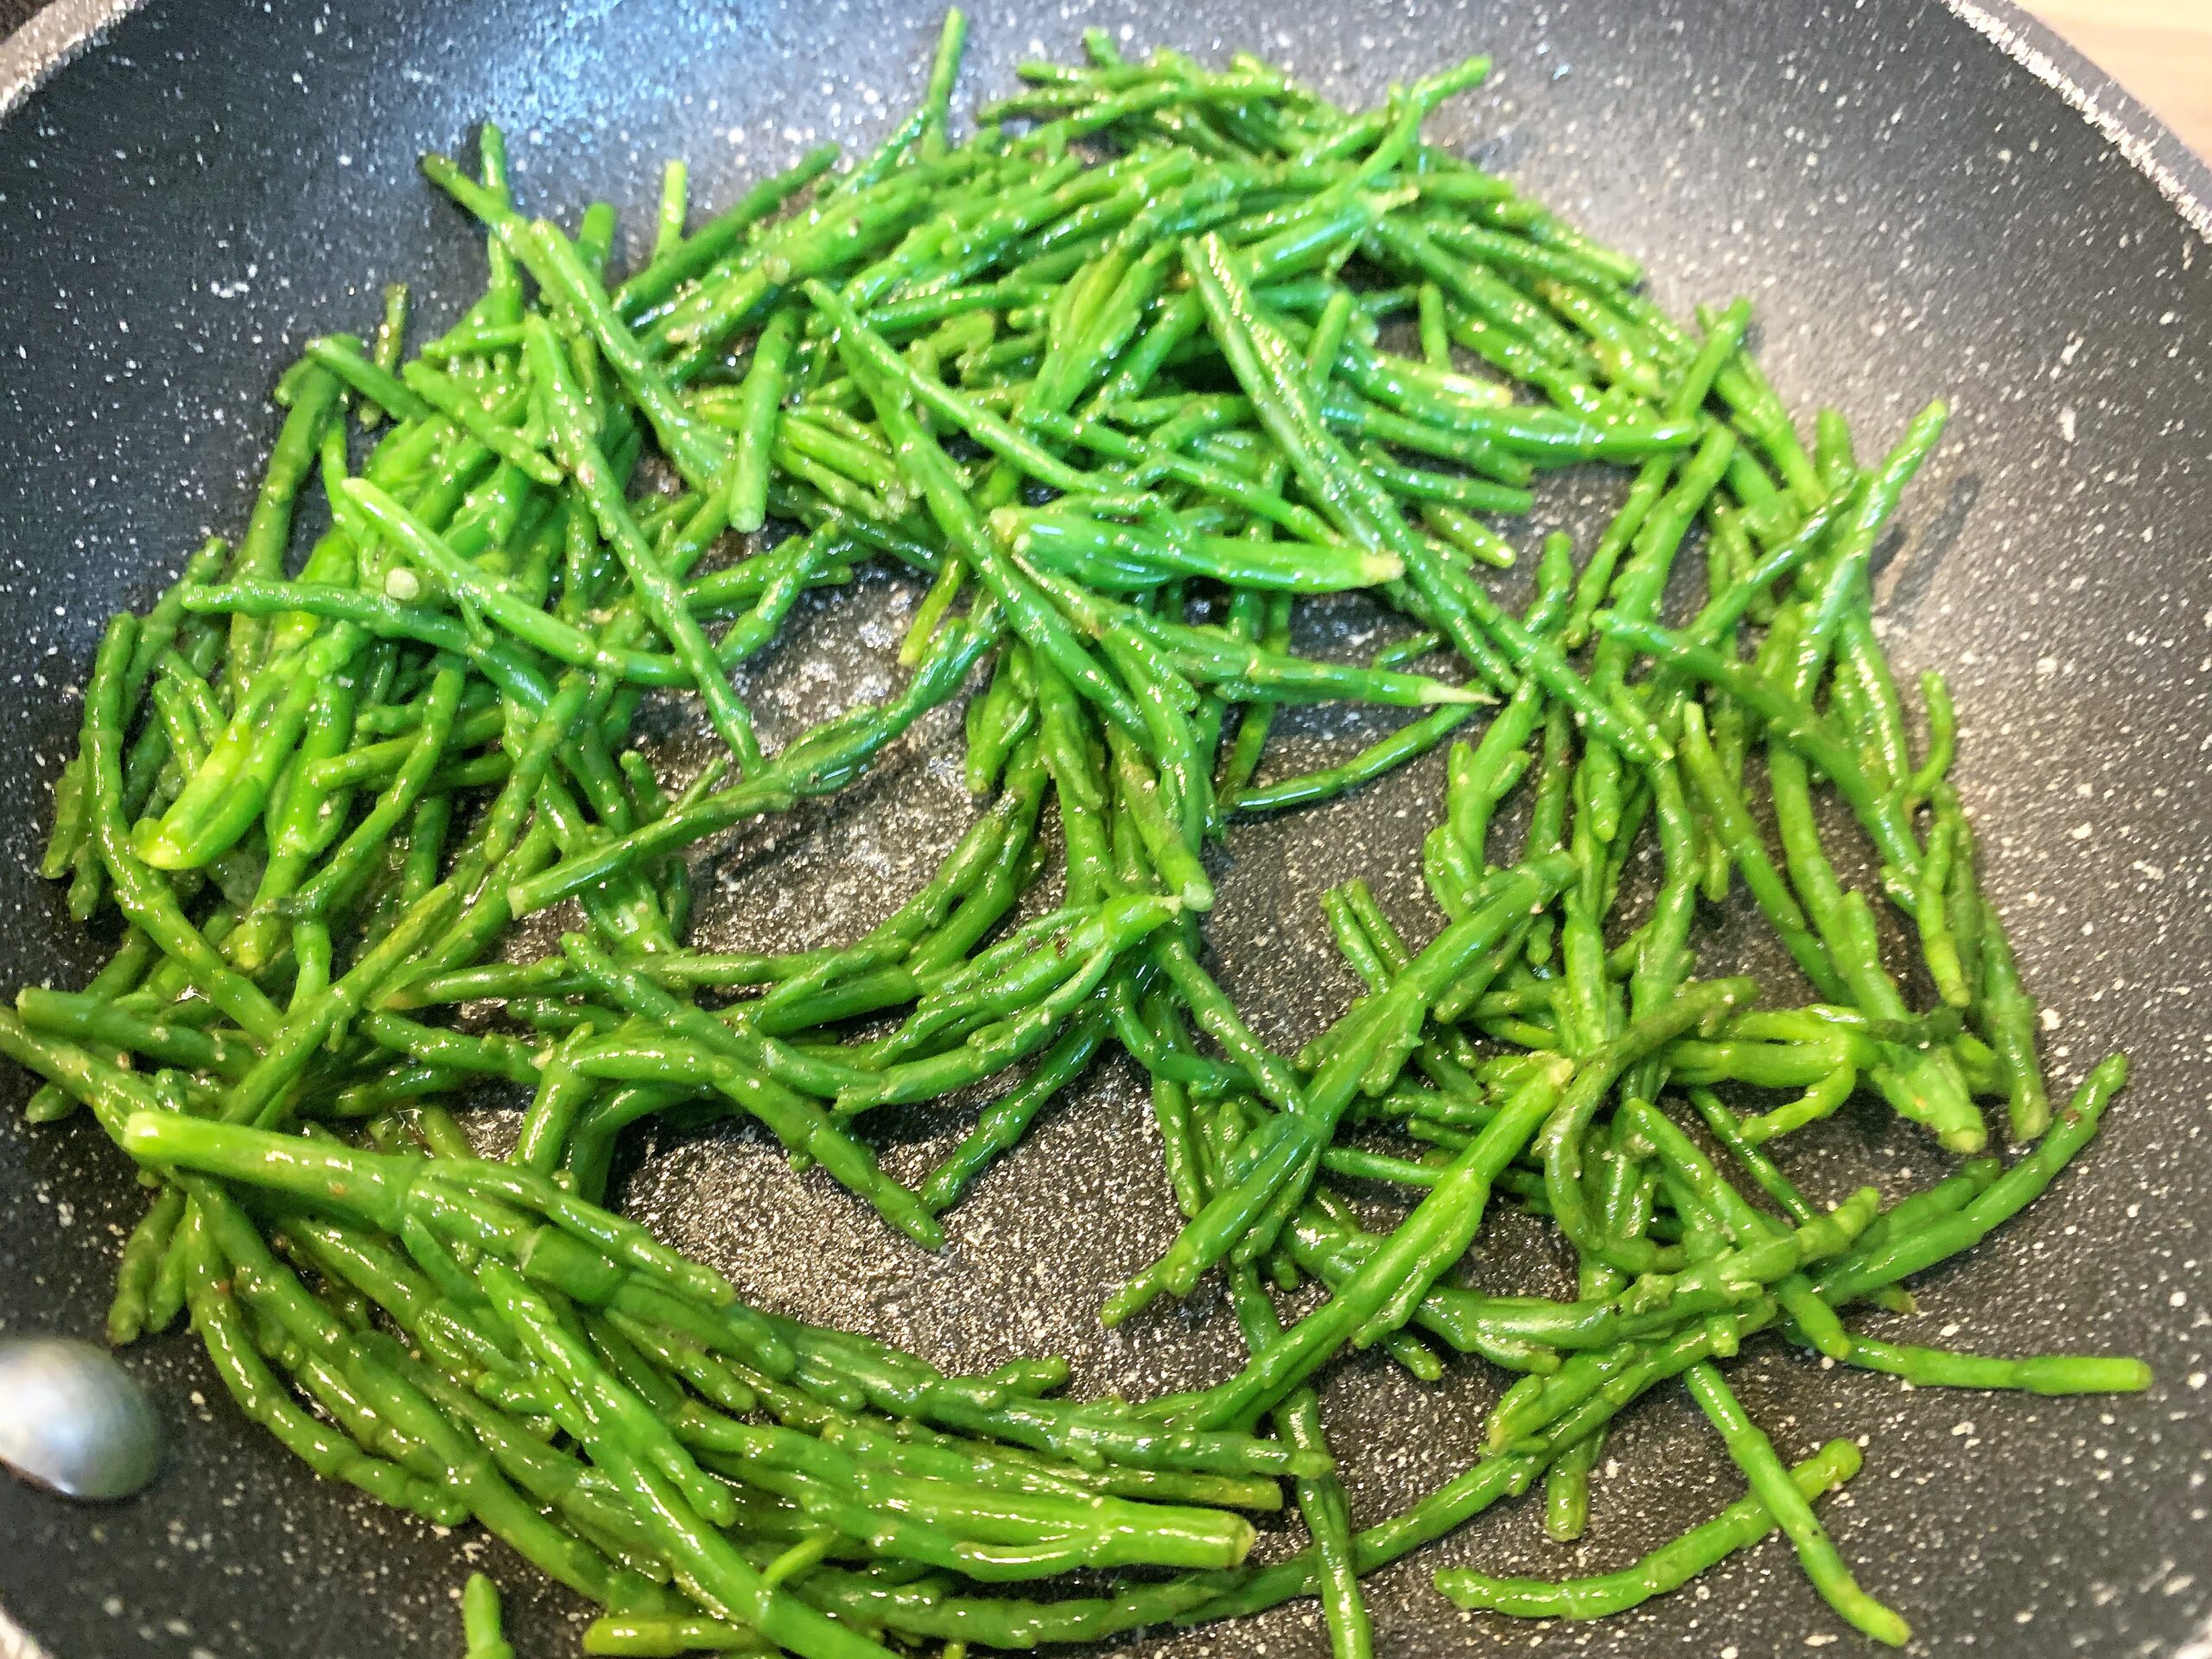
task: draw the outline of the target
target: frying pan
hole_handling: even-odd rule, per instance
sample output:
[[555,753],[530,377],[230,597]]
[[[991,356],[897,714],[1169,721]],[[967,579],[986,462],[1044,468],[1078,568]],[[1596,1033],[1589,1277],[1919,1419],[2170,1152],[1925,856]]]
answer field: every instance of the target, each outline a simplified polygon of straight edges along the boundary
[[[1087,22],[1210,56],[1249,46],[1360,102],[1447,56],[1491,50],[1499,73],[1435,124],[1602,238],[1646,257],[1669,308],[1749,293],[1768,370],[1796,409],[1836,402],[1872,445],[1938,392],[1960,410],[1885,555],[1878,595],[1900,675],[1939,663],[1954,675],[1968,740],[1960,771],[2064,1083],[2118,1045],[2139,1068],[2100,1145],[2030,1216],[1927,1284],[1901,1334],[1989,1351],[2116,1351],[2145,1355],[2160,1381],[2146,1396],[2051,1401],[1909,1389],[1759,1345],[1738,1368],[1745,1400],[1792,1457],[1831,1434],[1866,1436],[1868,1470],[1827,1514],[1866,1581],[1911,1615],[1923,1653],[2203,1654],[2212,1601],[2212,1417],[2204,1409],[2212,1019],[2212,175],[2138,106],[2011,8],[1960,0],[1080,0],[979,7],[969,87],[1003,87],[1028,51],[1069,53]],[[480,117],[505,124],[533,207],[645,202],[660,156],[685,154],[704,202],[823,137],[868,141],[917,92],[938,0],[224,3],[59,0],[0,52],[0,622],[11,643],[0,666],[0,983],[72,981],[94,957],[31,868],[101,620],[149,598],[205,532],[239,527],[274,421],[264,390],[309,333],[370,321],[378,283],[405,276],[431,320],[451,315],[479,273],[480,238],[416,177],[418,151],[461,145]],[[1084,1389],[1182,1387],[1226,1370],[1231,1338],[1207,1299],[1104,1334],[1092,1316],[1103,1289],[1166,1242],[1172,1213],[1132,1077],[1107,1067],[959,1211],[941,1257],[907,1249],[740,1130],[645,1142],[626,1179],[631,1205],[770,1306],[866,1328],[955,1365],[985,1368],[1019,1351],[1069,1354]],[[172,1424],[172,1465],[147,1497],[93,1511],[0,1480],[0,1605],[56,1657],[449,1654],[464,1548],[511,1586],[521,1651],[571,1653],[577,1611],[494,1548],[448,1538],[314,1478],[228,1407],[188,1337],[131,1352]],[[1734,1474],[1679,1398],[1655,1397],[1620,1426],[1581,1547],[1544,1545],[1527,1504],[1507,1506],[1375,1583],[1380,1651],[1408,1659],[1510,1646],[1543,1653],[1776,1655],[1838,1631],[1778,1544],[1601,1627],[1518,1627],[1453,1612],[1425,1582],[1446,1561],[1558,1575],[1618,1565],[1733,1496]],[[1415,847],[1440,799],[1433,765],[1328,807],[1236,830],[1211,931],[1234,989],[1268,1033],[1294,1043],[1350,995],[1313,901],[1325,884],[1363,874],[1410,927],[1422,923]],[[949,718],[923,730],[849,798],[708,849],[710,941],[786,949],[853,935],[893,905],[964,821]],[[97,1134],[20,1127],[22,1077],[0,1078],[0,1329],[95,1333],[133,1190]],[[1471,1459],[1493,1382],[1471,1365],[1431,1389],[1357,1362],[1332,1378],[1326,1402],[1361,1516],[1392,1510]],[[877,695],[907,590],[885,579],[808,613],[748,690],[774,739],[827,701]],[[1925,1181],[1932,1148],[1872,1113],[1834,1120],[1791,1148],[1792,1173],[1830,1198],[1857,1179]],[[1308,1656],[1326,1649],[1307,1606],[1245,1624],[1133,1638],[1132,1654]],[[958,1129],[922,1112],[896,1128],[887,1161],[911,1175]],[[1476,1267],[1500,1287],[1542,1280],[1542,1242],[1509,1235]],[[1610,481],[1567,479],[1539,517],[1587,531]],[[1293,731],[1291,760],[1316,758],[1360,736],[1326,721]]]

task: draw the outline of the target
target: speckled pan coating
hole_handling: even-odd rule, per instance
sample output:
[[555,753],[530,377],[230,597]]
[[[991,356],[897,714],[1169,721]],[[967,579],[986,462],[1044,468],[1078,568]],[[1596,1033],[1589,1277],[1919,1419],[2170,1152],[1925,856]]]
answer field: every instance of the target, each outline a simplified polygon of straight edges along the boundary
[[[1837,401],[1872,447],[1938,392],[1960,413],[1913,496],[1880,598],[1899,670],[1950,669],[1968,734],[1961,773],[2064,1079],[2123,1042],[2139,1068],[2097,1152],[2022,1224],[1926,1286],[1910,1335],[1997,1352],[2059,1347],[2145,1353],[2160,1386],[2121,1402],[1989,1399],[1824,1371],[1763,1345],[1738,1368],[1745,1399],[1792,1457],[1836,1433],[1867,1436],[1867,1471],[1827,1513],[1865,1581],[1912,1617],[1927,1654],[2200,1654],[2212,1588],[2206,1312],[2212,1067],[2212,264],[2205,172],[2134,107],[2008,13],[1916,0],[1560,0],[1109,3],[978,9],[971,86],[1002,86],[1025,52],[1069,53],[1089,22],[1207,54],[1249,46],[1361,100],[1450,54],[1493,51],[1497,77],[1439,123],[1602,237],[1647,256],[1669,305],[1751,294],[1770,372],[1796,409]],[[310,331],[371,322],[378,283],[405,276],[435,319],[476,280],[478,239],[414,175],[419,149],[458,145],[480,114],[506,123],[530,203],[570,211],[593,192],[639,207],[664,153],[686,154],[703,202],[822,136],[867,138],[918,92],[935,3],[771,3],[219,4],[208,0],[130,15],[0,127],[0,723],[10,779],[0,840],[0,982],[71,979],[92,959],[30,867],[100,619],[149,597],[200,534],[239,527],[273,419],[262,390]],[[756,1138],[663,1139],[630,1178],[631,1201],[768,1304],[869,1329],[957,1365],[1065,1351],[1085,1389],[1155,1389],[1218,1373],[1231,1341],[1209,1299],[1103,1336],[1090,1314],[1103,1289],[1169,1236],[1168,1207],[1134,1077],[1117,1067],[1062,1106],[956,1217],[937,1259],[900,1245],[819,1176],[796,1182]],[[174,1338],[133,1356],[175,1421],[175,1466],[149,1498],[89,1512],[0,1483],[0,1601],[58,1657],[450,1654],[463,1567],[453,1541],[313,1478],[219,1402],[190,1343]],[[1614,1567],[1735,1494],[1712,1437],[1672,1395],[1633,1412],[1614,1440],[1581,1548],[1543,1545],[1527,1507],[1494,1515],[1375,1586],[1380,1650],[1398,1659],[1491,1650],[1756,1658],[1851,1643],[1773,1543],[1686,1592],[1598,1627],[1519,1627],[1449,1610],[1424,1574],[1447,1560],[1557,1574]],[[1333,807],[1236,832],[1211,933],[1255,1022],[1293,1041],[1348,996],[1313,900],[1325,884],[1363,874],[1409,927],[1426,928],[1414,854],[1441,787],[1431,764]],[[852,795],[714,849],[710,937],[781,947],[849,936],[895,904],[963,821],[950,718],[939,718]],[[23,1132],[16,1075],[0,1086],[0,1328],[94,1332],[120,1229],[136,1214],[112,1155],[89,1130]],[[1327,1400],[1360,1516],[1393,1510],[1469,1459],[1491,1381],[1471,1369],[1431,1391],[1354,1364]],[[766,735],[881,688],[910,589],[877,580],[810,611],[753,686]],[[1834,1121],[1790,1149],[1792,1170],[1823,1195],[1868,1173],[1926,1179],[1929,1149],[1867,1114]],[[1325,1642],[1303,1606],[1243,1624],[1134,1643],[1146,1655],[1320,1656]],[[0,59],[0,102],[102,15],[99,3],[63,0]],[[525,1653],[573,1652],[572,1614],[494,1552]],[[1532,1239],[1502,1231],[1479,1267],[1499,1287],[1556,1272]],[[1617,479],[1555,486],[1539,519],[1588,529]],[[914,1115],[888,1161],[912,1174],[957,1132],[950,1116]],[[1354,734],[1309,725],[1296,742],[1316,756]]]

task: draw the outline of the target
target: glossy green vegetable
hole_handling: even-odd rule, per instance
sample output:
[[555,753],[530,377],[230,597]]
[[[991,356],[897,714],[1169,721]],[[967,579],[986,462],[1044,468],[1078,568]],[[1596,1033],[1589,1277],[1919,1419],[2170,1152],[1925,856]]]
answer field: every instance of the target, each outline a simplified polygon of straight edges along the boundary
[[[1501,1611],[1524,1618],[1597,1618],[1627,1611],[1654,1597],[1675,1590],[1735,1552],[1756,1543],[1776,1529],[1777,1521],[1755,1492],[1630,1566],[1604,1575],[1559,1582],[1492,1577],[1470,1568],[1446,1568],[1436,1573],[1437,1588],[1463,1609]],[[1789,1471],[1796,1490],[1808,1502],[1844,1484],[1861,1467],[1861,1455],[1852,1441],[1834,1440]]]
[[[398,284],[372,342],[322,335],[275,389],[284,414],[236,550],[211,540],[142,617],[117,617],[94,657],[41,869],[118,947],[82,988],[29,987],[0,1016],[0,1050],[39,1077],[33,1122],[86,1116],[137,1166],[150,1196],[120,1244],[111,1341],[190,1320],[228,1395],[316,1471],[448,1527],[477,1527],[601,1608],[588,1652],[787,1651],[821,1659],[1083,1642],[1313,1599],[1338,1659],[1383,1650],[1360,1579],[1542,1481],[1545,1533],[1601,1537],[1612,1419],[1679,1376],[1719,1429],[1751,1494],[1628,1569],[1565,1582],[1440,1573],[1462,1605],[1534,1617],[1595,1618],[1675,1588],[1777,1529],[1843,1619],[1893,1642],[1904,1622],[1864,1590],[1810,1507],[1859,1463],[1843,1441],[1789,1471],[1719,1369],[1763,1332],[1916,1386],[2127,1394],[2151,1378],[2124,1357],[1983,1357],[1864,1334],[1858,1313],[2014,1217],[2082,1151],[2126,1075],[2114,1056],[2053,1117],[2024,967],[1981,884],[1948,684],[1923,679],[1929,741],[1917,747],[1875,621],[1872,553],[1945,426],[1934,404],[1872,465],[1825,413],[1808,451],[1751,353],[1745,301],[1675,323],[1641,289],[1641,268],[1420,134],[1429,111],[1488,73],[1475,58],[1348,112],[1256,59],[1128,58],[1103,34],[964,130],[953,111],[968,20],[949,15],[918,108],[849,171],[824,147],[715,213],[667,162],[638,269],[617,276],[611,206],[559,223],[521,212],[499,130],[425,175],[487,232],[483,296],[410,357]],[[1212,1385],[1148,1399],[1067,1399],[1065,1363],[1020,1355],[980,1376],[773,1312],[607,1204],[628,1136],[746,1119],[872,1249],[1001,1251],[964,1209],[1048,1122],[1121,1173],[1151,1146],[1103,1143],[1079,1084],[1136,1068],[1179,1230],[1101,1310],[1146,1345],[1167,1297],[1202,1320],[1218,1273],[1246,1357]],[[913,750],[975,804],[956,845],[852,939],[779,908],[766,950],[694,949],[709,871]],[[1406,881],[1333,878],[1314,914],[1266,918],[1281,969],[1333,984],[1303,953],[1326,926],[1355,994],[1296,1053],[1236,997],[1243,861],[1296,860],[1294,810],[1333,848],[1378,797],[1403,819]],[[1505,1374],[1471,1466],[1364,1529],[1329,1447],[1369,1347],[1427,1388],[1454,1353]],[[1997,1100],[2019,1149],[1902,1192],[1808,1200],[1780,1143],[1846,1106],[1970,1155]],[[1571,1298],[1462,1274],[1507,1213],[1568,1252]],[[1592,539],[1521,526],[1562,505],[1549,472],[1619,464],[1624,499]],[[842,710],[814,704],[826,632],[886,648],[881,683]],[[461,1592],[469,1659],[512,1659],[488,1580]],[[1249,1510],[1294,1504],[1311,1541],[1255,1567]],[[1769,930],[1802,981],[1730,973],[1742,929]],[[925,1173],[906,1142],[924,1122],[950,1149]]]

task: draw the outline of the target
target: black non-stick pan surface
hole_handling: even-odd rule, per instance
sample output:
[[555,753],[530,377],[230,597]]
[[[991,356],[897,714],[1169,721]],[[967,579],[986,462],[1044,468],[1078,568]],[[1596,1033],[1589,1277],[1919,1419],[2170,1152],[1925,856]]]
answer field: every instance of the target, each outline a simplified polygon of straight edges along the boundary
[[[1209,56],[1250,47],[1361,102],[1446,58],[1488,49],[1498,73],[1435,124],[1605,239],[1646,256],[1669,308],[1750,294],[1769,372],[1800,412],[1834,400],[1873,448],[1932,395],[1955,400],[1954,431],[1916,486],[1878,587],[1898,670],[1949,670],[1969,736],[1961,772],[2064,1084],[2123,1044],[2139,1067],[2094,1153],[2019,1224],[1929,1282],[1894,1334],[1998,1353],[2063,1349],[2142,1353],[2159,1376],[2148,1395],[2052,1401],[1907,1389],[1759,1345],[1738,1368],[1745,1400],[1792,1457],[1837,1433],[1864,1437],[1868,1468],[1827,1514],[1862,1578],[1913,1618],[1921,1653],[2202,1655],[2212,1594],[2212,1395],[2204,1392],[2212,1198],[2212,177],[2133,104],[2011,12],[1923,0],[1075,0],[1052,4],[980,4],[969,87],[1004,88],[1020,56],[1071,53],[1085,23]],[[666,154],[687,155],[704,203],[824,137],[868,141],[918,93],[935,0],[273,4],[176,0],[124,15],[0,122],[0,982],[69,982],[94,959],[31,868],[102,620],[149,598],[206,532],[239,530],[275,421],[264,389],[309,334],[370,323],[378,283],[409,278],[434,320],[474,290],[480,241],[415,173],[419,150],[463,145],[480,117],[506,125],[530,206],[570,213],[594,194],[639,208]],[[1071,1356],[1081,1389],[1158,1390],[1222,1373],[1231,1340],[1209,1296],[1103,1335],[1092,1316],[1103,1291],[1169,1237],[1171,1209],[1133,1077],[1108,1067],[957,1212],[945,1252],[927,1257],[741,1130],[641,1145],[628,1201],[765,1304],[869,1330],[959,1367],[1042,1351]],[[130,1352],[174,1431],[166,1478],[138,1501],[91,1511],[0,1480],[0,1605],[56,1656],[450,1655],[466,1560],[486,1561],[512,1590],[524,1654],[574,1653],[577,1613],[505,1555],[317,1482],[228,1406],[188,1337]],[[1615,1434],[1582,1546],[1543,1544],[1527,1504],[1508,1505],[1376,1582],[1379,1651],[1397,1659],[1484,1650],[1741,1657],[1859,1649],[1774,1543],[1636,1614],[1595,1627],[1521,1626],[1451,1611],[1426,1575],[1452,1560],[1555,1576],[1618,1566],[1732,1497],[1740,1485],[1696,1414],[1673,1395],[1641,1405]],[[1426,928],[1415,849],[1440,808],[1439,768],[1424,764],[1338,804],[1235,830],[1211,931],[1232,985],[1262,1029],[1294,1043],[1350,996],[1313,901],[1325,884],[1364,874],[1409,927]],[[787,948],[850,937],[892,907],[965,821],[948,716],[845,798],[709,848],[709,939]],[[117,1155],[88,1125],[26,1132],[16,1074],[0,1079],[0,1330],[96,1333],[118,1240],[138,1203]],[[1380,1366],[1350,1365],[1325,1402],[1359,1516],[1379,1517],[1471,1460],[1494,1380],[1473,1366],[1426,1390]],[[808,614],[749,690],[773,740],[833,704],[880,694],[910,589],[884,578]],[[1823,1196],[1866,1177],[1924,1182],[1936,1160],[1926,1140],[1866,1111],[1791,1141],[1791,1169]],[[1142,1654],[1313,1656],[1326,1648],[1309,1605],[1245,1624],[1135,1639]],[[0,56],[20,87],[100,15],[63,0]],[[1555,484],[1537,518],[1587,531],[1618,479]],[[954,1119],[915,1116],[887,1156],[910,1175],[959,1131]],[[1500,1286],[1541,1281],[1541,1241],[1503,1239],[1478,1268]],[[1360,734],[1306,726],[1291,747],[1311,760]]]

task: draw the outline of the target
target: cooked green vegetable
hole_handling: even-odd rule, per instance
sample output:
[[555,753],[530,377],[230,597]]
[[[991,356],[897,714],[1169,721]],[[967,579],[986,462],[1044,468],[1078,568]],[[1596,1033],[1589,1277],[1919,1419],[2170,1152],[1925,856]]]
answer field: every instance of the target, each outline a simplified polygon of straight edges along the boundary
[[[2083,1149],[2126,1074],[2115,1055],[2053,1120],[2023,974],[1986,894],[1951,772],[1958,716],[1940,676],[1924,680],[1931,740],[1917,758],[1872,621],[1871,555],[1944,423],[1936,404],[1870,468],[1830,410],[1809,454],[1745,348],[1746,302],[1679,326],[1639,290],[1640,268],[1419,135],[1429,110],[1488,71],[1472,59],[1353,115],[1257,60],[1127,60],[1103,34],[957,139],[951,103],[968,24],[950,14],[917,111],[856,168],[823,149],[697,226],[685,163],[665,166],[645,264],[611,280],[612,210],[588,208],[574,237],[519,210],[494,128],[475,174],[434,156],[424,172],[488,232],[487,292],[449,333],[406,354],[407,290],[391,287],[372,345],[324,335],[277,386],[287,413],[236,555],[211,541],[144,618],[117,617],[93,661],[43,868],[86,919],[111,903],[128,925],[112,961],[80,991],[28,988],[0,1019],[0,1049],[40,1077],[35,1122],[85,1105],[153,1190],[121,1249],[112,1341],[189,1318],[232,1398],[319,1472],[451,1527],[470,1519],[603,1608],[588,1652],[789,1651],[817,1659],[1077,1642],[1316,1597],[1339,1659],[1376,1651],[1359,1579],[1543,1478],[1547,1532],[1578,1535],[1612,1418],[1680,1376],[1744,1471],[1751,1494],[1630,1568],[1557,1584],[1447,1568],[1438,1585],[1465,1607],[1582,1618],[1636,1606],[1779,1529],[1840,1617],[1891,1643],[1905,1624],[1858,1583],[1810,1506],[1859,1465],[1845,1441],[1789,1471],[1718,1369],[1761,1331],[1917,1385],[2124,1393],[2150,1380],[2126,1357],[1986,1358],[1860,1334],[1844,1319],[2011,1220]],[[982,1377],[766,1311],[601,1203],[619,1137],[644,1120],[747,1116],[922,1248],[1111,1044],[1145,1069],[1181,1234],[1101,1310],[1110,1324],[1222,1272],[1249,1361],[1212,1388],[1136,1402],[1062,1399],[1064,1363],[1023,1358]],[[737,824],[839,791],[973,679],[959,775],[984,805],[950,855],[887,920],[849,944],[756,956],[690,950],[690,850]],[[1459,734],[1421,863],[1438,915],[1418,926],[1351,881],[1322,911],[1364,993],[1297,1055],[1270,1050],[1204,962],[1212,851],[1245,818],[1344,796]],[[1346,1351],[1376,1347],[1421,1382],[1442,1375],[1437,1344],[1511,1373],[1474,1465],[1396,1517],[1356,1528],[1314,1385]],[[925,582],[890,692],[767,748],[733,676],[870,564]],[[2019,1157],[1975,1159],[1919,1192],[1809,1202],[1766,1148],[1866,1092],[1953,1153],[1980,1153],[1998,1099]],[[1492,591],[1548,470],[1597,460],[1634,467],[1623,504],[1578,564],[1567,534],[1545,536],[1526,609]],[[1474,1292],[1452,1270],[1505,1209],[1555,1228],[1577,1264],[1573,1299]],[[880,1109],[987,1084],[972,1131],[915,1190],[879,1162]],[[1737,878],[1816,999],[1723,971],[1708,925]],[[1274,766],[1286,707],[1362,702],[1409,714],[1297,772]],[[717,755],[677,787],[638,715],[646,689],[690,701]],[[482,1160],[454,1110],[485,1080],[529,1091],[512,1157]],[[1353,661],[1308,646],[1301,622],[1350,603],[1395,626]],[[1313,1542],[1257,1569],[1244,1510],[1284,1508],[1286,1480]],[[489,1580],[461,1595],[468,1659],[512,1659]],[[580,914],[550,953],[518,960],[515,923],[571,898]],[[1360,1181],[1402,1188],[1411,1211],[1376,1232],[1344,1200]],[[300,492],[319,486],[330,527],[294,559]],[[1297,1319],[1272,1300],[1311,1275],[1326,1293]],[[1668,595],[1701,564],[1703,598],[1671,626]]]

